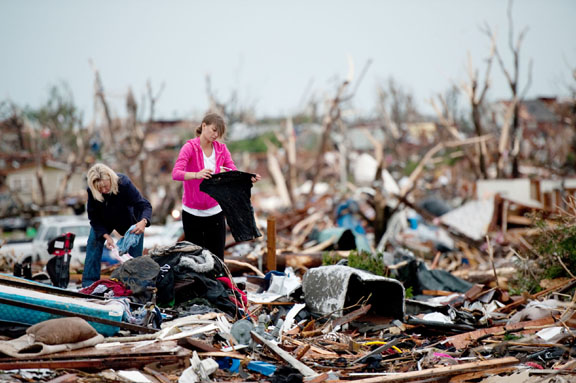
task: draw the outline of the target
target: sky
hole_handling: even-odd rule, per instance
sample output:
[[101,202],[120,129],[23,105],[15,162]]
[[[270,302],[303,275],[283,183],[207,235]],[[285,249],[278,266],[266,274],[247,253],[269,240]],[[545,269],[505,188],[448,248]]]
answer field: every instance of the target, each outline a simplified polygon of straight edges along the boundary
[[[427,100],[467,80],[467,58],[469,53],[482,77],[491,42],[481,29],[486,24],[498,33],[497,42],[506,64],[512,67],[508,41],[507,1],[503,0],[245,0],[183,1],[169,0],[0,0],[0,47],[0,101],[10,100],[20,106],[37,107],[47,102],[50,86],[67,84],[86,121],[94,114],[94,68],[98,69],[115,114],[124,115],[123,98],[131,87],[138,102],[144,99],[148,80],[155,91],[163,89],[156,104],[156,117],[166,119],[200,117],[208,107],[205,77],[210,75],[213,92],[224,103],[236,92],[239,105],[254,108],[257,116],[285,116],[298,112],[310,97],[322,100],[334,94],[337,86],[349,73],[349,64],[353,63],[355,77],[351,89],[356,89],[351,102],[358,114],[374,113],[377,89],[390,78],[413,95],[421,109],[430,108]],[[529,28],[521,49],[521,84],[526,83],[528,60],[533,60],[532,81],[527,96],[566,96],[576,62],[576,0],[515,0],[513,7],[514,32]],[[490,99],[509,98],[509,89],[499,67],[494,64]],[[358,84],[360,74],[369,61],[367,73]]]

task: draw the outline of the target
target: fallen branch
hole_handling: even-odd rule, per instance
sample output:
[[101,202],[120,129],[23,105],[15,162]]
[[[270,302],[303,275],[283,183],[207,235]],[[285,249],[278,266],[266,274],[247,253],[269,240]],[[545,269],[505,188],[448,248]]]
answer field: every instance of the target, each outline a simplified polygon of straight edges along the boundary
[[266,275],[263,273],[257,268],[249,263],[245,262],[237,261],[235,260],[225,259],[224,263],[248,268],[256,273],[256,275],[264,277]]

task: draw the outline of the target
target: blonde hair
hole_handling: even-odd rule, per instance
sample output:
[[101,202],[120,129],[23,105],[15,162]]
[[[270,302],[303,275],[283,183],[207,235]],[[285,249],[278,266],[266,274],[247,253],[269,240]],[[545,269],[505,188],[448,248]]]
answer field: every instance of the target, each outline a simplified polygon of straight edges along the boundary
[[106,180],[110,180],[111,186],[111,194],[118,194],[118,182],[119,178],[117,174],[109,167],[101,163],[93,165],[88,171],[87,176],[87,182],[90,189],[94,198],[99,201],[103,203],[104,198],[99,190],[99,187],[102,181]]
[[200,126],[196,128],[195,134],[198,138],[202,132],[202,128],[204,124],[209,125],[215,125],[220,138],[223,139],[226,133],[226,125],[224,119],[219,114],[215,113],[207,113],[204,117]]

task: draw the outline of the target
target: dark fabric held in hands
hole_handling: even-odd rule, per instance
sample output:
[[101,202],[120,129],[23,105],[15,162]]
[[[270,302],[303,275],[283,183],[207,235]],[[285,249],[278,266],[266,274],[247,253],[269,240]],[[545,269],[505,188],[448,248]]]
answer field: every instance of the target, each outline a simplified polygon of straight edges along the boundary
[[256,238],[262,236],[256,225],[253,208],[251,204],[251,199],[252,178],[254,174],[238,171],[230,171],[216,174],[209,179],[204,180],[200,185],[200,190],[206,193],[216,200],[220,205],[225,215],[232,234],[236,242],[248,241]]

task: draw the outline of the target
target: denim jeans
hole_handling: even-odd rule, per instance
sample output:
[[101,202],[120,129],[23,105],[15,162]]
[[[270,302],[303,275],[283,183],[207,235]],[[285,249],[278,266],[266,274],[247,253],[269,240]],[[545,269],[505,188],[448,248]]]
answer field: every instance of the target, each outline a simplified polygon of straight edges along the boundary
[[[82,287],[86,287],[99,280],[100,280],[102,254],[104,249],[105,238],[97,239],[93,229],[91,229],[87,243],[86,255],[82,277]],[[136,246],[130,248],[128,252],[132,257],[138,257],[142,255],[143,249],[143,235],[141,235],[140,240]]]

